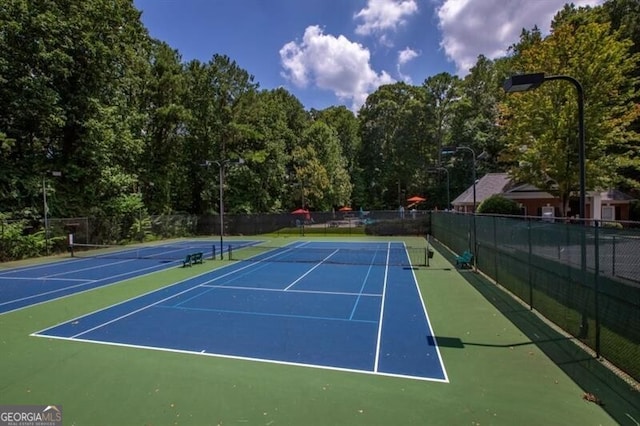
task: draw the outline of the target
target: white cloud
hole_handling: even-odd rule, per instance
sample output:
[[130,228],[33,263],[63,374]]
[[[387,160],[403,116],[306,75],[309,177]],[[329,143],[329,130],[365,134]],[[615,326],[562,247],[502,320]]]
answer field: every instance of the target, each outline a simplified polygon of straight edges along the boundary
[[408,47],[398,53],[398,63],[399,65],[403,65],[419,56],[418,52],[417,52],[412,49]]
[[355,32],[360,35],[368,35],[376,33],[381,33],[388,30],[394,30],[400,25],[406,23],[405,18],[418,12],[418,8],[416,0],[368,0],[367,6],[354,15],[354,19],[360,19],[364,22],[357,26]]
[[384,71],[378,74],[370,66],[370,51],[360,44],[352,42],[343,36],[325,35],[319,26],[310,26],[306,28],[302,42],[292,41],[284,45],[280,51],[281,62],[284,70],[281,74],[295,85],[302,88],[312,85],[324,90],[331,90],[341,101],[351,101],[353,110],[357,110],[366,100],[368,94],[383,84],[391,83],[395,81]]
[[[444,50],[447,57],[456,64],[457,72],[462,75],[467,74],[469,70],[475,63],[478,55],[482,54],[492,59],[506,54],[507,48],[518,41],[522,28],[530,29],[537,25],[545,35],[549,32],[551,22],[555,14],[564,7],[568,0],[445,0],[437,10],[442,37],[441,46]],[[601,4],[604,0],[572,0],[576,6],[583,6]]]
[[419,56],[419,53],[412,49],[408,47],[398,52],[397,71],[401,79],[406,83],[411,84],[413,79],[408,75],[404,75],[401,70],[401,67],[405,64],[411,61]]

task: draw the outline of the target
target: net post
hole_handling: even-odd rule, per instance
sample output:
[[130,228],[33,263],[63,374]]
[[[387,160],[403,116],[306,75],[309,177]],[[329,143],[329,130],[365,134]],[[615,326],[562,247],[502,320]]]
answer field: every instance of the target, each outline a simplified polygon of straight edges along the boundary
[[215,244],[213,245],[212,246],[212,258],[210,259],[215,260],[216,258],[216,248]]
[[430,245],[430,235],[428,232],[425,237],[426,241],[425,256],[425,264],[428,268],[430,265],[430,257],[429,255],[431,250]]
[[232,245],[228,245],[228,260],[232,260]]
[[74,257],[74,252],[73,239],[73,235],[74,234],[70,233],[68,235],[68,247],[70,254],[71,257]]

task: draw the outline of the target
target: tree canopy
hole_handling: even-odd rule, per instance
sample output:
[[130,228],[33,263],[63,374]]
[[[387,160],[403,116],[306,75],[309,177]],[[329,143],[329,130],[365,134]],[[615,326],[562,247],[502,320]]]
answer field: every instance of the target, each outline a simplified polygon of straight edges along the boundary
[[[428,173],[431,168],[448,167],[452,195],[458,194],[471,184],[470,162],[464,156],[442,157],[442,146],[456,145],[491,154],[488,161],[479,162],[478,172],[507,171],[514,177],[559,195],[567,203],[577,190],[577,113],[574,88],[562,82],[548,82],[531,93],[505,96],[501,88],[502,80],[517,71],[572,75],[580,80],[585,91],[588,190],[617,186],[637,196],[640,182],[638,67],[640,7],[632,0],[610,0],[595,8],[564,7],[554,19],[551,34],[543,36],[538,28],[525,29],[507,56],[493,60],[481,55],[466,77],[443,73],[426,77],[420,86],[399,82],[378,87],[357,112],[340,106],[308,111],[286,88],[262,89],[249,70],[243,69],[231,58],[212,51],[209,61],[183,61],[180,52],[163,42],[150,37],[130,0],[69,0],[64,2],[6,0],[0,8],[0,210],[5,218],[41,219],[43,190],[47,192],[51,216],[130,217],[132,221],[142,215],[179,213],[214,214],[219,210],[220,175],[224,178],[225,210],[234,213],[278,212],[304,206],[316,211],[348,206],[367,209],[396,209],[410,194],[427,196],[426,208],[446,205],[444,174]],[[226,164],[244,158],[242,167]]]

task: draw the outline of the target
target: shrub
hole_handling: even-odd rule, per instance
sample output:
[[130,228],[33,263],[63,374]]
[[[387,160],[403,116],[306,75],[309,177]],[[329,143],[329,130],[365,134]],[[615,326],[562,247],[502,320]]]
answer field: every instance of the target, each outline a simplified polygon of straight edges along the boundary
[[479,206],[477,212],[480,213],[489,213],[496,214],[513,215],[517,215],[521,214],[520,208],[517,203],[513,200],[504,197],[500,195],[494,195],[484,200]]

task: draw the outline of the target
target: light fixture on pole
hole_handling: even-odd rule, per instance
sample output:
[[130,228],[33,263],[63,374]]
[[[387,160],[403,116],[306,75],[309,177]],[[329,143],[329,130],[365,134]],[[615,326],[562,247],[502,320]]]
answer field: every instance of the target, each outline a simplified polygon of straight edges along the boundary
[[431,167],[427,169],[427,171],[432,173],[436,173],[440,171],[444,171],[446,174],[446,178],[447,198],[447,205],[446,209],[449,210],[450,208],[450,189],[449,170],[445,167]]
[[236,165],[240,165],[245,163],[244,159],[240,158],[237,161],[233,161],[229,159],[223,160],[206,160],[201,166],[209,168],[212,164],[216,164],[219,169],[219,208],[220,230],[220,259],[223,260],[224,258],[224,206],[223,198],[224,192],[224,169],[227,164]]
[[[585,135],[584,100],[584,91],[580,82],[573,77],[566,75],[552,75],[546,76],[545,73],[532,73],[528,74],[515,75],[505,80],[503,84],[503,88],[506,93],[511,93],[532,90],[537,88],[546,81],[557,80],[562,80],[567,81],[574,85],[577,96],[578,118],[578,131],[579,191],[579,217],[582,225],[586,226],[586,168],[585,164],[586,160]],[[581,234],[581,269],[583,280],[586,280],[586,240],[585,229]],[[599,311],[596,305],[595,311],[596,335],[596,352],[599,356],[599,329]],[[586,337],[588,326],[587,318],[584,313],[582,319],[581,332],[581,336]],[[597,304],[598,297],[593,297]]]
[[[48,215],[48,205],[47,200],[46,179],[46,175],[43,175],[42,181],[43,197],[43,214],[44,220],[45,242],[45,246],[46,254],[48,255],[50,251],[49,244],[49,238]],[[63,174],[59,171],[51,171],[51,175],[55,177],[59,177]]]
[[576,79],[570,76],[564,75],[553,75],[547,76],[543,73],[534,73],[530,74],[515,75],[505,80],[503,88],[507,93],[511,93],[532,90],[538,87],[546,81],[555,80],[561,80],[568,81],[574,85],[577,93],[578,113],[578,131],[579,153],[579,215],[581,222],[585,223],[586,215],[586,179],[585,156],[584,95],[583,87],[580,82]]

